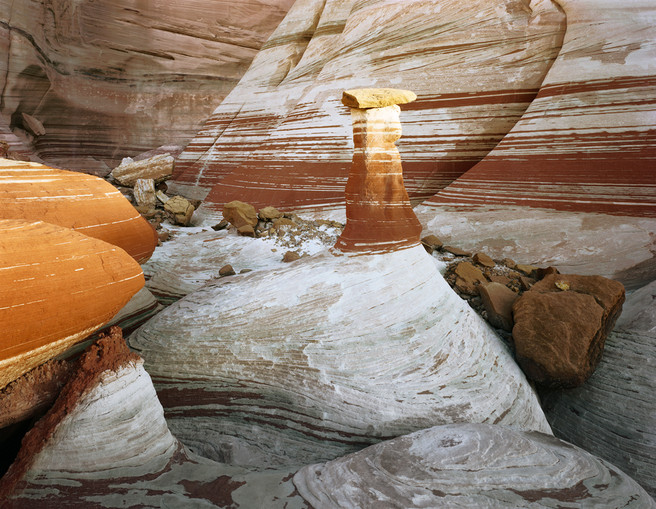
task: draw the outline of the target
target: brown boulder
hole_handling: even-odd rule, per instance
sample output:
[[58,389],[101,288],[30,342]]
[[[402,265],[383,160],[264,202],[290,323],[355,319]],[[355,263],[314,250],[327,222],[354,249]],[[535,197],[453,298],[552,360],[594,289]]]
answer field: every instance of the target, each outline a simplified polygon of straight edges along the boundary
[[243,225],[238,228],[237,231],[240,236],[255,237],[255,231],[252,225]]
[[421,243],[429,254],[432,254],[434,250],[439,249],[443,246],[442,241],[436,236],[431,234],[426,236],[421,239]]
[[287,251],[284,255],[282,261],[286,263],[292,262],[297,260],[301,258],[301,257],[299,253],[295,251]]
[[512,307],[518,296],[517,294],[502,284],[496,282],[492,282],[478,286],[479,293],[488,316],[488,321],[495,327],[511,332],[513,327]]
[[443,250],[457,256],[471,256],[471,252],[452,246],[443,246]]
[[543,385],[554,387],[575,387],[582,384],[594,371],[601,357],[607,335],[612,329],[621,309],[624,298],[624,288],[620,283],[598,276],[584,276],[552,274],[537,283],[517,300],[513,307],[514,321],[513,334],[518,362],[529,378]]
[[482,272],[476,267],[469,262],[460,262],[456,267],[454,271],[456,275],[463,279],[466,282],[473,285],[477,283],[485,284],[487,280]]
[[226,265],[220,268],[219,272],[219,276],[221,277],[234,275],[236,274],[234,268],[229,264]]
[[538,267],[532,265],[526,264],[517,264],[515,268],[519,271],[527,276],[531,276],[537,272],[538,268]]
[[497,266],[493,259],[484,253],[479,252],[473,255],[473,259],[474,263],[487,267],[491,268]]
[[259,210],[258,214],[260,219],[264,221],[271,221],[279,218],[283,216],[283,213],[279,211],[274,207],[268,206]]
[[256,210],[252,205],[236,200],[225,204],[223,210],[223,217],[235,227],[238,228],[245,225],[249,225],[254,228],[258,222],[258,216]]

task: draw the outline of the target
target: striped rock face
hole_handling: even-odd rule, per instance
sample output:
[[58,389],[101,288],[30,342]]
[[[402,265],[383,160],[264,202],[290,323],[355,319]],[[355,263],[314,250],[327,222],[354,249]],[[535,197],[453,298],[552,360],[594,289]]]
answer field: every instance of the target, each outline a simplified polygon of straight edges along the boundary
[[462,421],[499,423],[529,430],[549,431],[536,396],[504,345],[482,319],[448,287],[432,259],[420,245],[383,254],[350,256],[326,253],[302,259],[281,269],[242,275],[238,281],[217,280],[168,307],[135,332],[128,342],[144,357],[173,433],[185,444],[206,457],[233,464],[272,467],[300,465],[334,458],[376,442],[436,424]]
[[656,281],[629,295],[615,329],[606,341],[603,357],[596,370],[584,385],[573,390],[552,392],[544,399],[545,410],[557,436],[569,441],[615,464],[639,482],[652,496],[656,498],[656,431],[654,410],[656,406],[656,393],[653,389],[654,373],[656,369]]
[[435,427],[373,446],[354,454],[323,464],[308,466],[294,475],[294,483],[303,497],[314,507],[328,508],[357,507],[438,507],[461,508],[485,507],[506,508],[532,507],[536,508],[599,507],[655,508],[656,504],[640,486],[617,468],[571,445],[549,436],[537,433],[527,433],[498,426],[479,424],[455,424]]
[[643,0],[631,0],[619,3],[607,0],[558,0],[567,17],[567,31],[559,54],[541,86],[539,94],[511,131],[484,160],[430,200],[428,204],[444,204],[470,207],[477,204],[530,206],[568,211],[585,211],[627,216],[656,218],[656,194],[654,190],[656,159],[656,117],[654,113],[656,90],[656,4]]
[[55,169],[40,164],[0,159],[0,219],[17,219],[40,220],[68,228],[120,247],[140,263],[145,262],[152,254],[157,244],[157,237],[153,228],[112,185],[99,178],[75,172]]
[[[139,153],[167,143],[184,145],[198,130],[204,121],[244,74],[254,56],[287,12],[294,0],[259,0],[229,4],[221,0],[185,0],[173,2],[135,2],[131,0],[92,0],[67,3],[31,0],[2,6],[0,29],[2,116],[49,163],[68,168],[107,172],[125,156]],[[38,119],[45,127],[45,134],[34,139],[25,132],[22,113]]]
[[14,220],[0,220],[0,321],[3,325],[3,336],[0,342],[0,388],[27,371],[64,351],[109,321],[144,284],[143,274],[138,264],[120,248],[65,228],[45,223]]
[[158,507],[165,501],[175,507],[276,507],[299,508],[308,506],[296,492],[291,480],[294,471],[255,473],[221,464],[190,454],[170,433],[150,378],[138,356],[130,352],[120,334],[115,329],[110,337],[102,338],[83,354],[74,374],[51,409],[26,435],[17,459],[0,482],[0,497],[12,508],[89,506],[116,507]]
[[565,17],[557,5],[550,1],[528,3],[520,0],[414,1],[298,0],[260,52],[238,86],[224,100],[177,161],[174,179],[177,190],[186,196],[208,198],[205,207],[218,212],[222,204],[237,199],[259,206],[272,205],[284,208],[314,208],[342,205],[352,153],[350,118],[339,100],[344,89],[388,87],[410,89],[420,97],[416,102],[403,106],[405,135],[399,147],[404,163],[407,191],[414,202],[429,197],[481,160],[515,124],[534,97],[560,47],[565,28]]
[[396,104],[384,107],[368,109],[351,108],[354,134],[354,156],[345,192],[347,224],[334,247],[344,252],[383,252],[419,244],[421,226],[413,211],[404,185],[401,158],[394,142],[401,137],[400,108]]

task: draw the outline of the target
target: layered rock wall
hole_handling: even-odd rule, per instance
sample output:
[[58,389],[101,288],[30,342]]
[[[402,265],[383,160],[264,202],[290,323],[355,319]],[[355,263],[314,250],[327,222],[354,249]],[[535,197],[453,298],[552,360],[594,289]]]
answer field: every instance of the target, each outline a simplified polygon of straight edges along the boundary
[[343,89],[367,87],[391,87],[412,89],[420,100],[404,107],[405,137],[399,148],[404,161],[407,190],[414,201],[429,197],[475,164],[491,150],[512,127],[535,96],[560,46],[566,20],[556,4],[550,1],[526,2],[515,0],[457,2],[453,1],[409,1],[299,0],[263,48],[240,83],[223,102],[179,158],[174,177],[184,194],[207,198],[209,209],[219,210],[222,204],[239,198],[259,206],[312,207],[341,204],[351,158],[350,119],[338,100]]
[[[131,0],[84,0],[77,2],[28,0],[19,2],[3,2],[0,6],[0,100],[0,121],[33,146],[41,157],[52,164],[95,171],[105,171],[123,158],[167,143],[183,144],[195,134],[204,120],[241,77],[256,53],[287,11],[294,0],[258,0],[246,3],[188,0],[177,2],[135,2]],[[23,113],[33,117],[43,124],[45,133],[37,136],[25,124]]]

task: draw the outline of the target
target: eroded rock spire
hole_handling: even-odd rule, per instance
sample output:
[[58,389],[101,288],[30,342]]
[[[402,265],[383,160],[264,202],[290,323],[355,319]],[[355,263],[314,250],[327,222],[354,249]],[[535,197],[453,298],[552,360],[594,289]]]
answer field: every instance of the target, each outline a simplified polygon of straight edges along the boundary
[[400,109],[398,105],[416,100],[416,95],[410,91],[394,89],[357,89],[344,91],[341,103],[351,108],[353,125],[354,155],[345,192],[347,224],[335,247],[343,252],[360,252],[364,253],[387,252],[419,244],[421,226],[412,209],[403,181],[401,158],[395,143],[401,136]]

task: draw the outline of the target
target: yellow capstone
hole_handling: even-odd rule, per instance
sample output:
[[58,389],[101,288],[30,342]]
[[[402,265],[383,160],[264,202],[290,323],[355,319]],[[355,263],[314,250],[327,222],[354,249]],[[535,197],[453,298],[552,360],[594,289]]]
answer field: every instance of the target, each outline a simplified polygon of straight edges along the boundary
[[365,88],[363,89],[357,89],[347,90],[343,92],[342,103],[346,106],[353,108],[365,109],[372,108],[380,108],[392,105],[404,104],[414,101],[417,97],[414,92],[407,90],[387,88]]

